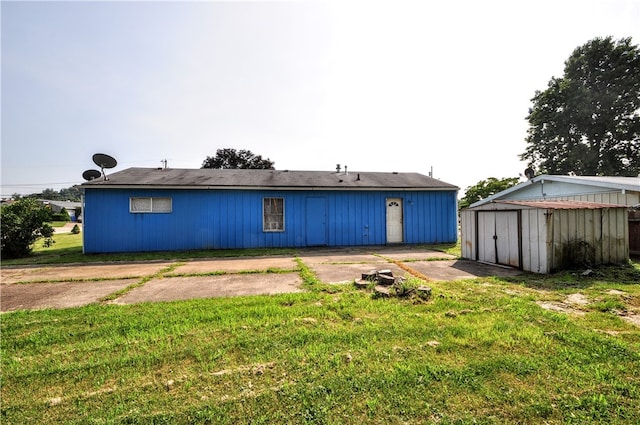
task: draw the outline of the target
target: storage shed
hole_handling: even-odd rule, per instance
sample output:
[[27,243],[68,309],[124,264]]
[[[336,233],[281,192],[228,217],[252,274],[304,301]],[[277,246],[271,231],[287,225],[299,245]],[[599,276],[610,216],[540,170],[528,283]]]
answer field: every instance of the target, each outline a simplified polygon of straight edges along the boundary
[[632,177],[608,176],[580,176],[558,175],[540,175],[517,185],[488,197],[473,204],[469,207],[477,207],[494,201],[505,200],[569,200],[624,205],[630,207],[629,214],[629,252],[640,256],[640,216],[637,212],[640,208],[640,176]]
[[461,211],[461,232],[462,256],[468,259],[510,266],[537,273],[548,273],[571,267],[615,263],[625,263],[629,258],[627,207],[613,204],[577,201],[551,200],[515,200],[511,201],[495,201]]
[[457,186],[417,173],[342,172],[270,170],[131,168],[82,184],[84,253],[287,247],[340,246],[447,243],[457,241]]

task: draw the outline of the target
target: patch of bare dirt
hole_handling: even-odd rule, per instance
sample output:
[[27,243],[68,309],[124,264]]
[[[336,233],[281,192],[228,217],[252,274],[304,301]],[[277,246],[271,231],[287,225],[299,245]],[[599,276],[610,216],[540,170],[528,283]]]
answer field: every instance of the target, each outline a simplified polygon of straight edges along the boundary
[[538,301],[537,304],[544,309],[557,312],[574,314],[579,315],[584,315],[585,312],[576,309],[569,304],[558,302],[548,302]]
[[[568,295],[563,302],[543,301],[535,302],[541,307],[547,310],[578,315],[584,315],[585,312],[575,307],[587,306],[591,301],[584,295],[579,293]],[[619,317],[635,326],[640,327],[640,314],[638,313],[625,311],[615,312]],[[610,290],[606,294],[623,296],[627,295],[625,292],[617,290]],[[602,331],[611,334],[615,334],[615,331]]]
[[620,317],[624,320],[638,327],[640,327],[640,314],[628,314],[626,315],[621,315]]

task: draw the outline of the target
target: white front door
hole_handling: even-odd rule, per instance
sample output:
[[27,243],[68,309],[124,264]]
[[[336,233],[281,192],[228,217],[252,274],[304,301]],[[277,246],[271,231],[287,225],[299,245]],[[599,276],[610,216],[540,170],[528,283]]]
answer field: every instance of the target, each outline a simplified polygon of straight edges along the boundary
[[388,198],[386,201],[386,223],[387,243],[403,243],[403,223],[402,198]]

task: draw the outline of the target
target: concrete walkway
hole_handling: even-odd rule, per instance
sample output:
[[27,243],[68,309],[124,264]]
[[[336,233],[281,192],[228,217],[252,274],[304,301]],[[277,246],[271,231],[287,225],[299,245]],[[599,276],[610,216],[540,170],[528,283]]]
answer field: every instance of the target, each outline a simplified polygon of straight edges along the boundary
[[[230,296],[275,294],[303,291],[296,256],[266,256],[261,257],[248,257],[130,263],[113,263],[49,266],[7,267],[1,268],[0,299],[0,310],[4,312],[22,309],[61,308],[81,306],[97,302],[132,285],[132,289],[110,302],[120,304],[167,301]],[[396,276],[417,275],[433,281],[445,281],[487,276],[518,275],[518,270],[490,266],[449,256],[440,252],[410,247],[366,247],[337,249],[302,249],[297,256],[323,283],[336,284],[352,282],[371,270],[391,269]]]

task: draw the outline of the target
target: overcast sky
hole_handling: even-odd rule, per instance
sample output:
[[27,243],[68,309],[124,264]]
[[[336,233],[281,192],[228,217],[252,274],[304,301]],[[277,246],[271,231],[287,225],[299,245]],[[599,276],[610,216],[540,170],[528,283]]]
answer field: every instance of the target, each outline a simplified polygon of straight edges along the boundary
[[433,176],[463,189],[489,177],[517,177],[527,166],[517,158],[525,149],[526,118],[535,90],[544,90],[552,76],[562,76],[564,63],[575,48],[596,37],[631,37],[636,45],[640,43],[640,0],[431,1],[345,1],[263,2],[170,2],[158,1],[121,2],[1,1],[2,106],[2,196],[65,188],[83,182],[82,171],[93,168],[92,155],[99,152],[116,157],[118,165],[112,172],[131,167],[159,167],[165,158],[171,168],[197,168],[220,148],[247,149],[275,162],[275,169],[334,171],[338,163],[352,171],[416,172],[428,175],[433,166]]

